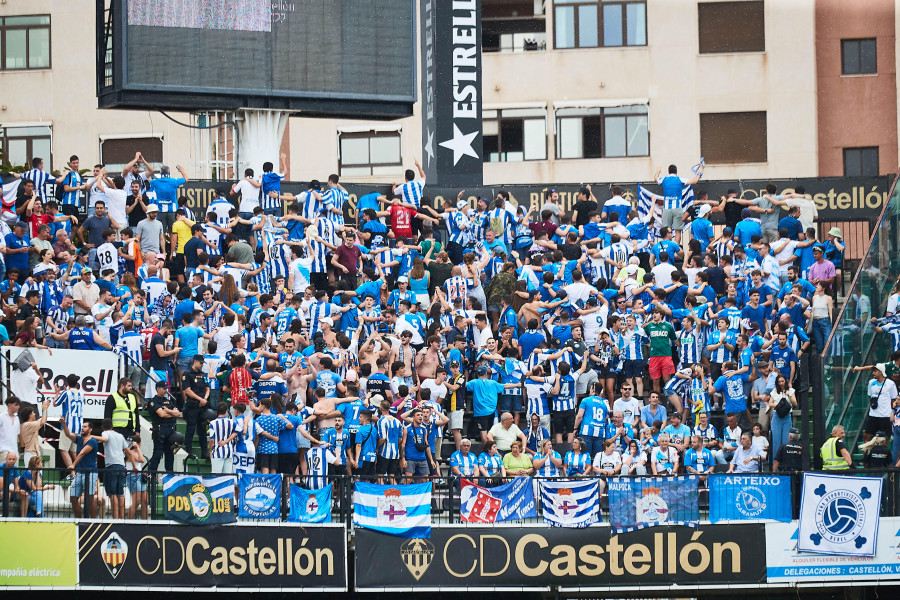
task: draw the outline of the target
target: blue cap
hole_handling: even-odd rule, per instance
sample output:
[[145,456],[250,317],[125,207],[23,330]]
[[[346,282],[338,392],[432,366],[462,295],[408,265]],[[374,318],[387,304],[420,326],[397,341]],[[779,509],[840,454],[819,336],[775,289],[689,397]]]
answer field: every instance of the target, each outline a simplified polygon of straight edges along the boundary
[[476,372],[477,375],[480,376],[486,375],[488,372],[488,370],[484,365],[477,367]]

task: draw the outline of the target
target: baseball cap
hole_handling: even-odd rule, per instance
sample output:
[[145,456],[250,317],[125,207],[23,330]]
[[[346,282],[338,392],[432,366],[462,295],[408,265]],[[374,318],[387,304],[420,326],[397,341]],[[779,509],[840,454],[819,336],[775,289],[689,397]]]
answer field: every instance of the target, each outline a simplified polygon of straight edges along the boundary
[[698,216],[702,217],[709,213],[711,209],[710,205],[704,204],[699,207],[699,208],[697,212]]
[[459,368],[460,366],[460,365],[459,361],[453,361],[450,363],[450,367],[453,368]]
[[86,273],[91,274],[93,273],[93,271],[90,267],[86,267],[82,269],[81,273],[82,275]]
[[637,273],[638,271],[638,267],[639,266],[631,264],[633,265],[628,265],[625,269],[626,273],[629,275],[633,275]]
[[152,314],[150,318],[151,323],[156,323],[160,321],[160,316],[156,314]]
[[461,210],[467,206],[468,206],[468,201],[465,200],[461,200],[457,202],[457,209]]
[[47,269],[47,268],[43,263],[39,263],[37,264],[36,264],[32,271],[32,274],[35,275],[43,274]]
[[798,435],[802,434],[800,433],[802,432],[798,429],[796,428],[792,428],[789,430],[789,434]]
[[743,218],[747,218],[751,216],[751,212],[753,212],[748,208],[744,208],[741,212],[741,217]]
[[85,324],[93,324],[94,322],[94,318],[90,315],[85,315],[84,320]]
[[[320,323],[327,324],[331,326],[334,326],[334,322],[332,318],[330,317],[323,317],[325,318],[320,319]],[[263,313],[266,314],[268,313]],[[261,317],[262,319],[262,314]]]
[[158,205],[154,203],[155,204],[149,204],[147,208],[147,214],[151,213],[160,211]]
[[817,243],[815,244],[814,244],[812,249],[814,252],[817,251],[825,253],[824,252],[824,246],[821,244]]
[[397,280],[398,283],[405,282],[409,283],[409,280],[407,276],[399,276]]
[[260,320],[273,317],[272,316],[272,314],[267,311],[266,312],[262,312],[259,317]]
[[480,376],[486,375],[488,371],[486,367],[484,366],[480,366],[476,369],[476,373],[479,377]]
[[204,356],[200,354],[195,354],[192,359],[192,362],[204,362],[205,360]]
[[887,370],[886,363],[877,363],[875,366],[876,369],[882,373],[882,375],[886,376],[887,374]]

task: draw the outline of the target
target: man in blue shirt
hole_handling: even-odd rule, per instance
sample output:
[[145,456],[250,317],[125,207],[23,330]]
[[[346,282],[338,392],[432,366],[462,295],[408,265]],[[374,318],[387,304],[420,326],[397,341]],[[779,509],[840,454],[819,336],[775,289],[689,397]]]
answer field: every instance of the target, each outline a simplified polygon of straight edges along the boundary
[[162,224],[166,232],[170,230],[175,221],[175,213],[177,209],[177,190],[189,180],[182,166],[176,164],[176,170],[183,176],[179,178],[172,178],[170,174],[170,170],[168,166],[162,166],[160,172],[160,178],[156,179],[150,181],[150,190],[156,194],[156,200],[155,204],[159,207],[158,219]]
[[787,333],[783,332],[779,332],[777,336],[777,343],[772,346],[769,362],[780,372],[788,378],[789,385],[793,382],[798,358],[796,354],[791,347],[787,344],[788,338]]
[[657,170],[656,177],[657,182],[662,188],[662,193],[664,200],[664,206],[662,218],[662,226],[668,227],[674,231],[676,242],[680,244],[681,238],[681,231],[684,225],[683,218],[684,211],[682,195],[685,185],[691,185],[698,182],[702,173],[702,168],[693,178],[686,180],[678,176],[676,165],[669,165],[668,174],[665,178],[661,177],[661,167]]
[[749,208],[744,208],[741,213],[742,220],[737,223],[734,234],[739,237],[740,242],[744,247],[751,243],[753,235],[762,235],[761,224],[756,220],[751,218],[753,214]]
[[803,227],[799,219],[800,213],[800,206],[794,206],[790,208],[788,215],[784,217],[779,221],[778,226],[779,230],[783,229],[787,230],[789,239],[794,240],[798,240],[798,234],[803,231]]
[[376,474],[377,447],[378,435],[375,427],[372,423],[372,413],[368,410],[362,410],[359,414],[360,424],[355,437],[354,459],[351,459],[351,463],[354,468],[356,474],[365,480],[374,481]]
[[504,385],[489,378],[489,372],[486,366],[479,366],[476,370],[477,379],[467,382],[465,387],[473,392],[473,405],[475,422],[484,444],[488,441],[487,435],[493,424],[500,394],[506,389]]
[[711,222],[705,217],[711,211],[711,207],[707,204],[703,204],[698,208],[697,216],[693,221],[691,225],[691,233],[694,239],[698,240],[701,246],[702,251],[705,252],[708,245],[715,236],[714,230]]
[[27,227],[26,223],[20,221],[13,224],[13,231],[5,236],[6,251],[5,252],[5,261],[7,269],[12,269],[14,268],[18,270],[18,283],[24,283],[29,274],[29,250],[31,242],[29,237],[26,235]]
[[693,435],[691,438],[691,447],[685,452],[684,459],[684,465],[686,473],[701,475],[700,480],[705,482],[706,476],[714,470],[716,462],[711,453],[708,449],[704,447],[703,438],[699,435]]
[[98,476],[97,466],[98,443],[92,434],[92,425],[86,420],[84,420],[79,436],[69,430],[65,419],[61,417],[62,433],[76,444],[76,457],[68,468],[76,471],[74,480],[69,490],[70,499],[75,517],[82,518],[82,512],[81,500],[83,496],[91,518],[97,518],[97,501],[96,497]]
[[734,414],[737,418],[742,431],[752,431],[752,424],[744,391],[744,382],[741,374],[736,373],[736,363],[729,361],[723,364],[723,373],[708,389],[710,394],[718,392],[724,397],[725,414]]

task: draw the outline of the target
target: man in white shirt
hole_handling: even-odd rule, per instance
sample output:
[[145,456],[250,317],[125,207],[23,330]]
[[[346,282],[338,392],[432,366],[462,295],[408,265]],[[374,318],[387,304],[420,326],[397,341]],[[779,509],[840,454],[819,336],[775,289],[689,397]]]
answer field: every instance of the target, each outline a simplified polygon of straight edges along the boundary
[[572,272],[573,283],[563,287],[567,294],[569,302],[574,305],[579,303],[584,304],[590,296],[597,294],[598,290],[593,286],[584,282],[583,275],[579,268]]
[[96,187],[106,195],[106,205],[110,218],[122,228],[127,227],[128,221],[126,210],[126,200],[128,195],[125,178],[120,175],[115,176],[111,181],[107,176],[105,168],[101,170],[102,178],[97,180]]
[[672,285],[671,273],[678,269],[668,261],[669,256],[665,250],[660,253],[660,263],[655,266],[651,269],[651,273],[653,273],[657,287],[662,288],[668,287]]
[[630,383],[626,383],[621,386],[622,397],[614,401],[613,411],[622,411],[624,418],[624,422],[630,424],[637,431],[642,407],[642,402],[632,396],[632,387]]
[[17,455],[18,445],[18,439],[20,431],[20,424],[18,416],[18,411],[20,407],[20,400],[15,396],[9,395],[6,401],[6,405],[7,409],[6,414],[0,415],[0,464],[4,464],[6,459],[7,454],[12,453]]
[[475,317],[475,326],[473,331],[474,343],[477,348],[483,348],[487,344],[487,340],[493,337],[490,327],[488,325],[486,315],[483,313],[478,313]]

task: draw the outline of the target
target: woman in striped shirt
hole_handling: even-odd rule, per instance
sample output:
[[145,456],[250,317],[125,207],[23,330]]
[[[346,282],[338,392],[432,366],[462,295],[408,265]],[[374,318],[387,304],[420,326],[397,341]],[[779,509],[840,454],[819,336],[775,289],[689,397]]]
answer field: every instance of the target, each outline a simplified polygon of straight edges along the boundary
[[558,452],[554,450],[552,440],[548,439],[544,439],[541,444],[541,451],[533,457],[532,464],[535,470],[535,475],[543,477],[556,477],[560,475],[560,470],[563,466],[563,461]]

